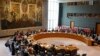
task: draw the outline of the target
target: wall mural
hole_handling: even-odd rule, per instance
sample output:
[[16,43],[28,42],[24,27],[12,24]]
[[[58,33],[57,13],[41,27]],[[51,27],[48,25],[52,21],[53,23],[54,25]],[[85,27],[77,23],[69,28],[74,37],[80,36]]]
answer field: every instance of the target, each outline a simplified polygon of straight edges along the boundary
[[42,26],[42,14],[43,0],[12,0],[8,1],[9,0],[5,1],[5,4],[3,13],[0,15],[3,15],[1,19],[1,29],[12,29],[16,28],[31,27]]

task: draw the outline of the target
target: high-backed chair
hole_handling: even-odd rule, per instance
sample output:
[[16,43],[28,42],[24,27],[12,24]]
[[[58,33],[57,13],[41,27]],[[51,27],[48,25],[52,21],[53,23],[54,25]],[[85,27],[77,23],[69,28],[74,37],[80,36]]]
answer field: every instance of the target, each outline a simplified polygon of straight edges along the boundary
[[66,54],[63,56],[70,56],[70,54]]
[[83,56],[88,56],[85,54],[85,53],[81,55]]

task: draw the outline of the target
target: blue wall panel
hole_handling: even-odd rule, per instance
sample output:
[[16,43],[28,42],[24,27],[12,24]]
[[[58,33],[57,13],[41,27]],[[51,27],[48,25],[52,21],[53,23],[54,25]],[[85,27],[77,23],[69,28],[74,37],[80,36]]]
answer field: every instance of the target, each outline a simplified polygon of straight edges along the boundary
[[[64,3],[60,5],[62,5],[62,11],[60,13],[62,12],[62,17],[60,17],[61,21],[61,25],[64,25],[69,26],[70,25],[70,21],[74,21],[75,22],[75,26],[80,27],[87,27],[92,29],[95,28],[97,22],[100,22],[100,18],[98,17],[99,18],[92,17],[94,18],[84,17],[69,17],[68,19],[67,14],[68,13],[100,13],[100,6],[84,5],[81,5],[77,6],[79,5],[75,6],[68,6],[66,5],[68,4]],[[60,7],[60,9],[61,9],[61,8]]]

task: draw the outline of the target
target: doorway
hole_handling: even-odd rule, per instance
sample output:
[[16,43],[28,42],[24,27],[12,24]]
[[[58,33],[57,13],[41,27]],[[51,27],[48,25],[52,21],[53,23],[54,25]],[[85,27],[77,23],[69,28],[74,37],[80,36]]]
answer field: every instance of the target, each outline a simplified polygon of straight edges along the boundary
[[100,34],[100,23],[96,23],[96,33],[99,34]]
[[74,21],[70,21],[70,28],[73,29],[74,29]]

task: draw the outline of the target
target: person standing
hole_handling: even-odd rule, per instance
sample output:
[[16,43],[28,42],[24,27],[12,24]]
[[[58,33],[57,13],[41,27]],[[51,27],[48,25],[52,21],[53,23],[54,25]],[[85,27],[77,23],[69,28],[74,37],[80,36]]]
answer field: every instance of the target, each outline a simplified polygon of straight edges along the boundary
[[15,55],[15,51],[14,42],[14,40],[11,45],[11,50],[12,48],[11,52],[13,53],[10,54]]

